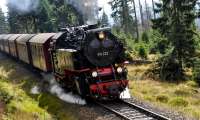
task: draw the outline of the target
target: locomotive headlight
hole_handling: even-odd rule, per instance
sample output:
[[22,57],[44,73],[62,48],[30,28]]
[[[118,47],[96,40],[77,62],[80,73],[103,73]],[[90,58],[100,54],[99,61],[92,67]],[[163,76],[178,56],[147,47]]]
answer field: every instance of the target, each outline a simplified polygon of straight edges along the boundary
[[118,67],[117,70],[118,73],[122,73],[123,71],[124,70],[120,67]]
[[92,77],[97,77],[98,75],[99,74],[95,71],[96,72],[92,72]]
[[105,36],[104,32],[100,32],[99,35],[99,39],[103,40],[104,38],[105,40]]

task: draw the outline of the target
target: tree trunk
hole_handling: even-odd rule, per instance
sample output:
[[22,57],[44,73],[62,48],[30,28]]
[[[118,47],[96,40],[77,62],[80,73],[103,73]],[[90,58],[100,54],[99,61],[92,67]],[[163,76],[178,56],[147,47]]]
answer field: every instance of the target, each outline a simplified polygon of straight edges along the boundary
[[140,10],[141,19],[142,29],[144,26],[144,22],[143,13],[143,9],[141,3],[141,1],[139,0],[139,4]]
[[131,32],[129,30],[130,25],[129,27],[129,12],[127,0],[123,0],[122,5],[122,13],[123,11],[122,16],[122,25],[125,32],[127,33]]
[[146,23],[146,29],[149,29],[149,25],[150,27],[149,22],[150,21],[149,14],[148,5],[146,0],[145,0],[145,4],[146,12],[146,20],[147,18]]
[[137,43],[139,39],[139,33],[138,24],[137,13],[136,9],[135,0],[132,0],[133,5],[134,9],[135,19],[136,23],[136,27],[137,37]]
[[154,19],[156,19],[156,15],[154,9],[155,9],[155,5],[154,0],[152,0],[153,13]]

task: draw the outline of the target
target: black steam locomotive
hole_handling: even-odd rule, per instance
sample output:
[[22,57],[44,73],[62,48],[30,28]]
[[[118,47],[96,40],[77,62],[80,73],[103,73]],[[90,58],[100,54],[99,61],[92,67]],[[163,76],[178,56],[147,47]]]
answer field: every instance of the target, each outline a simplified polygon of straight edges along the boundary
[[60,33],[55,33],[27,34],[12,34],[0,35],[0,50],[44,72],[53,72],[57,81],[65,88],[68,90],[76,91],[78,93],[83,97],[87,97],[87,96],[96,98],[109,97],[114,98],[119,97],[120,93],[125,90],[128,84],[127,75],[127,70],[125,66],[125,52],[123,44],[112,34],[110,28],[99,28],[95,25],[85,25],[87,26],[72,27],[62,28]]

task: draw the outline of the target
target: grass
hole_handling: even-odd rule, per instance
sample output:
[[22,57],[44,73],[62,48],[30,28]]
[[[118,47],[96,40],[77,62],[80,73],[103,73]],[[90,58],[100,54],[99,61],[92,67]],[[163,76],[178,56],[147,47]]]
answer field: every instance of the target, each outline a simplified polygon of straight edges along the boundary
[[9,83],[8,81],[0,79],[0,100],[6,103],[6,116],[4,116],[4,119],[10,119],[8,120],[16,119],[18,120],[18,118],[22,120],[26,120],[26,118],[33,119],[43,119],[43,116],[46,116],[46,118],[50,119],[51,117],[46,110],[41,108],[38,106],[38,102],[33,99],[27,95],[26,94],[23,90],[20,89],[20,87],[14,85]]
[[5,111],[5,113],[3,117],[4,120],[53,120],[77,120],[81,118],[78,114],[79,110],[78,106],[70,104],[68,104],[62,101],[55,96],[52,95],[47,92],[38,94],[39,95],[34,95],[30,93],[32,87],[36,85],[40,85],[41,81],[41,79],[31,72],[23,68],[25,67],[18,64],[14,61],[9,59],[1,59],[0,62],[0,101],[4,102],[6,106]]
[[[185,115],[189,117],[193,117],[199,119],[200,119],[200,89],[194,81],[188,81],[177,84],[178,83],[171,83],[155,80],[150,79],[145,74],[148,69],[151,68],[151,65],[142,65],[140,66],[128,66],[129,72],[129,76],[131,93],[133,96],[148,102],[150,102],[160,107],[160,106],[166,108],[181,112]],[[141,79],[136,79],[136,78],[140,78]]]

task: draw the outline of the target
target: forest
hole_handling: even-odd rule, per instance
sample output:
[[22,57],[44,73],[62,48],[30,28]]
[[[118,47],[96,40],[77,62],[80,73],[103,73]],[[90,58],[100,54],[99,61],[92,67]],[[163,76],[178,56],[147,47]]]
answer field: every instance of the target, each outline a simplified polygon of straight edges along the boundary
[[[161,0],[159,2],[152,0],[152,6],[149,5],[146,0],[144,4],[139,0],[139,14],[136,8],[137,6],[135,0],[111,0],[109,3],[112,9],[112,17],[114,21],[112,25],[110,24],[108,15],[103,10],[103,14],[99,17],[99,15],[95,16],[93,15],[102,9],[97,6],[97,1],[92,2],[89,0],[84,1],[84,3],[92,3],[91,5],[83,6],[87,8],[80,8],[81,5],[85,5],[81,1],[75,2],[60,0],[43,0],[37,1],[37,0],[29,4],[33,6],[27,10],[25,9],[19,9],[12,1],[7,3],[8,10],[7,17],[0,9],[0,24],[1,26],[0,33],[22,33],[55,32],[59,30],[59,28],[67,26],[74,26],[86,24],[87,19],[95,19],[100,26],[111,26],[113,31],[118,37],[126,43],[127,49],[127,57],[132,60],[135,59],[149,59],[149,55],[153,54],[157,56],[155,69],[154,67],[152,71],[156,74],[163,80],[171,80],[169,81],[183,80],[187,79],[187,75],[185,73],[188,69],[192,70],[194,80],[196,80],[200,85],[200,57],[199,59],[200,47],[199,34],[198,25],[196,21],[199,16],[199,2],[196,0]],[[86,13],[80,11],[92,10],[92,12]]]
[[[187,79],[187,75],[185,73],[188,69],[192,70],[193,75],[193,79],[200,83],[200,61],[199,55],[200,51],[200,46],[198,25],[196,21],[199,16],[199,4],[198,0],[166,0],[156,1],[152,0],[152,5],[150,6],[147,2],[143,3],[139,0],[139,11],[136,10],[137,4],[134,0],[111,0],[109,3],[112,9],[112,17],[114,21],[112,25],[110,24],[109,17],[103,10],[103,14],[99,17],[99,15],[93,16],[102,9],[97,6],[97,1],[85,0],[83,4],[81,1],[75,2],[60,0],[50,0],[30,1],[31,8],[27,9],[19,9],[12,0],[7,3],[8,10],[7,17],[0,9],[0,24],[1,26],[0,33],[22,33],[55,32],[59,30],[59,28],[67,26],[74,26],[87,24],[88,19],[95,19],[100,26],[111,26],[114,33],[122,40],[126,43],[127,49],[127,57],[132,60],[135,59],[149,59],[149,55],[153,54],[157,56],[155,69],[154,67],[152,71],[156,74],[163,80],[171,80],[169,81],[183,80]],[[91,5],[83,6],[87,8],[80,8],[81,5],[85,5],[84,3],[92,3]],[[93,12],[87,13],[82,12],[88,10]]]

